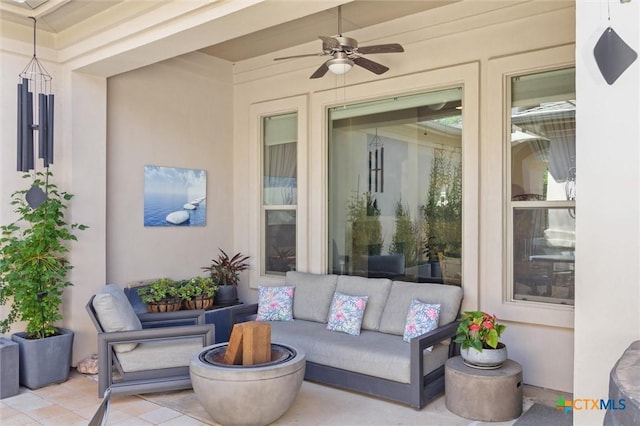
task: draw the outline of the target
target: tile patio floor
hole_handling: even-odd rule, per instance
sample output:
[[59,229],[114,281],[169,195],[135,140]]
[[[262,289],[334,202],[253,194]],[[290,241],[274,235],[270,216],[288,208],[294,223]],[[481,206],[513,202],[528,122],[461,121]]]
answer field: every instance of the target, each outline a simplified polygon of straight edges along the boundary
[[[514,420],[508,422],[486,423],[470,420],[454,415],[446,409],[444,395],[438,398],[419,411],[397,404],[304,381],[301,393],[291,409],[274,424],[279,425],[390,425],[490,425],[501,426],[512,425]],[[73,369],[69,379],[64,383],[33,390],[21,387],[18,395],[0,400],[0,422],[1,426],[18,425],[53,425],[57,426],[86,425],[93,415],[101,400],[97,396],[97,382],[91,377],[82,374]],[[143,398],[136,396],[113,396],[109,418],[109,425],[176,425],[185,426],[214,424],[203,422],[197,418],[153,402],[148,399],[160,400],[173,397],[170,392],[157,398]],[[535,387],[524,385],[524,411],[535,402],[553,406],[561,393]],[[190,391],[182,391],[175,398],[191,397]]]

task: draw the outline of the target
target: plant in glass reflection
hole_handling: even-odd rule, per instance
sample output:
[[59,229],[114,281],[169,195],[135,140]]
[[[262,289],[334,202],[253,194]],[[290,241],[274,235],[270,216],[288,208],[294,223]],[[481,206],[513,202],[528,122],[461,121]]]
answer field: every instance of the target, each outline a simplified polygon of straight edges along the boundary
[[427,236],[429,256],[431,260],[437,260],[439,253],[452,257],[461,257],[462,227],[461,219],[462,215],[462,164],[460,160],[455,158],[448,158],[444,149],[435,149],[431,170],[427,203],[421,207],[423,216],[428,224]]
[[[0,333],[6,333],[15,321],[27,321],[26,331],[28,338],[39,339],[58,334],[54,323],[62,319],[60,310],[64,288],[74,285],[67,280],[67,274],[73,268],[67,258],[69,242],[76,241],[75,230],[85,230],[87,226],[75,223],[68,223],[65,218],[65,212],[73,195],[60,191],[48,180],[53,176],[51,172],[37,172],[31,187],[39,187],[47,196],[44,202],[34,209],[24,200],[28,190],[17,191],[12,194],[11,205],[15,206],[19,217],[15,222],[0,227],[2,234],[0,238],[0,306],[9,303],[11,306],[6,318],[0,320]],[[31,179],[31,175],[25,174],[22,178]]]
[[363,256],[377,255],[381,254],[383,242],[380,219],[380,210],[377,206],[377,200],[369,193],[367,192],[361,195],[359,194],[352,198],[347,207],[347,213],[348,219],[351,224],[351,253],[354,260],[354,268],[357,270],[366,270],[366,256],[363,260]]
[[420,262],[426,240],[425,235],[425,228],[424,220],[419,218],[415,221],[412,220],[408,207],[399,200],[396,205],[395,214],[395,230],[389,250],[389,254],[403,254],[407,267],[416,265]]

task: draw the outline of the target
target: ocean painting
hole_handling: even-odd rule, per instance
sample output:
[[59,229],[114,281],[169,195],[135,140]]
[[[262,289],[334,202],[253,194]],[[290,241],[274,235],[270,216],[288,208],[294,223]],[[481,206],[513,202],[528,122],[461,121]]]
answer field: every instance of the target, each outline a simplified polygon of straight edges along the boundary
[[206,171],[202,170],[156,166],[144,166],[144,226],[206,226]]

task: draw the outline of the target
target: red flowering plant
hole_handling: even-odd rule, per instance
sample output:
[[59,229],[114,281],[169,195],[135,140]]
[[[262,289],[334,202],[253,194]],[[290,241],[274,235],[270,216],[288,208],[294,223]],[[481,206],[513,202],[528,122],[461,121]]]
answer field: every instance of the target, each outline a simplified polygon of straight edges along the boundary
[[460,323],[458,327],[455,342],[461,344],[461,349],[472,347],[480,351],[483,349],[494,349],[498,346],[500,337],[506,328],[506,326],[497,322],[497,317],[481,311],[467,311],[460,317]]

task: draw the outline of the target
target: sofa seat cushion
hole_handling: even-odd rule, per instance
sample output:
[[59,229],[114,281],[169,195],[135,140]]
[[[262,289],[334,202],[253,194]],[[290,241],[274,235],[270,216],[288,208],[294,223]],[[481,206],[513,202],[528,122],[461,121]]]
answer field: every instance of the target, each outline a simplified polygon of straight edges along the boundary
[[462,299],[463,293],[461,288],[456,286],[439,284],[419,283],[413,283],[398,281],[394,281],[391,287],[388,299],[381,318],[379,330],[385,333],[390,333],[402,336],[404,331],[407,316],[412,300],[416,299],[424,303],[441,305],[438,324],[440,326],[447,324],[456,320]]
[[[378,331],[381,318],[392,284],[391,280],[387,279],[377,279],[354,276],[342,275],[338,277],[336,292],[352,296],[368,296],[367,304],[362,323],[362,329]],[[406,312],[402,319],[406,319]]]
[[139,343],[135,349],[129,352],[119,353],[117,357],[124,372],[131,372],[149,370],[155,370],[164,368],[183,367],[189,366],[191,357],[203,348],[203,343],[201,338],[190,338],[170,341],[154,341]]
[[293,318],[298,319],[326,323],[328,317],[329,309],[337,283],[337,275],[326,275],[306,273],[294,271],[288,271],[285,280],[287,286],[295,286],[295,294],[293,302]]
[[[291,345],[304,351],[307,357],[307,361],[403,383],[410,383],[410,343],[404,342],[400,336],[372,331],[364,330],[357,336],[329,331],[323,324],[307,321],[295,320],[291,322],[270,322],[272,342]],[[448,346],[441,344],[436,344],[432,352],[424,351],[424,369],[425,375],[444,364],[448,356]]]

